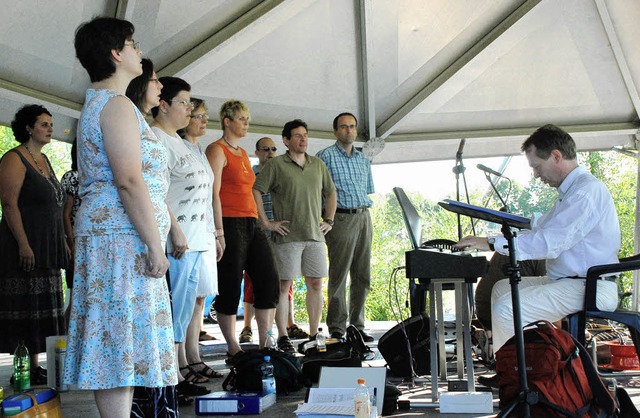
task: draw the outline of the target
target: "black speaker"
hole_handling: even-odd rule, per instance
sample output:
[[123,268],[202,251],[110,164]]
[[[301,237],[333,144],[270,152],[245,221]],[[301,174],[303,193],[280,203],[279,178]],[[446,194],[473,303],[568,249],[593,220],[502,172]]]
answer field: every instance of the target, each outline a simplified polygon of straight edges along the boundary
[[413,370],[418,375],[426,375],[430,373],[429,323],[429,317],[424,313],[414,316],[393,327],[380,338],[378,344],[378,350],[386,361],[391,373],[398,377],[411,377],[412,373],[411,364],[413,364]]

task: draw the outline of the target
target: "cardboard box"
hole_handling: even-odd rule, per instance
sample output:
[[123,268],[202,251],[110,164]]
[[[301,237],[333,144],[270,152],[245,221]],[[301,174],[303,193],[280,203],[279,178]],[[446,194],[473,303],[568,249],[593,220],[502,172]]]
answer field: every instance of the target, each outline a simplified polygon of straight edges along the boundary
[[196,415],[240,414],[259,414],[276,403],[276,393],[218,391],[202,396],[196,397],[195,404]]
[[491,414],[493,411],[493,404],[492,393],[488,392],[445,392],[440,395],[440,413],[484,413]]

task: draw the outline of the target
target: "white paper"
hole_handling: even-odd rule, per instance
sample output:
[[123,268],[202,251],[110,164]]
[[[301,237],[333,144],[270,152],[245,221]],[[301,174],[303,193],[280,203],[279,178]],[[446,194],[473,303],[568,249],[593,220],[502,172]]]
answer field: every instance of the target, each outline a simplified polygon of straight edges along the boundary
[[299,405],[295,412],[297,415],[314,414],[348,415],[353,416],[355,415],[355,408],[353,400],[333,403],[305,403]]
[[[299,417],[323,415],[355,416],[355,405],[353,400],[355,388],[311,388],[309,391],[308,402],[299,405],[295,412]],[[377,417],[377,409],[374,403],[371,408],[371,417]],[[369,391],[373,394],[374,388],[370,386]]]

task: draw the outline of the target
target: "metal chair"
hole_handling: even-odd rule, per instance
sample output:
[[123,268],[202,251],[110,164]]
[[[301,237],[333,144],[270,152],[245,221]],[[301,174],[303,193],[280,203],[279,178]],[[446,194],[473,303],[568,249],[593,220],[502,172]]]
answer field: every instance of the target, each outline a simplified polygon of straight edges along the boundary
[[636,350],[640,358],[640,312],[632,311],[621,308],[619,308],[612,312],[607,312],[599,310],[596,305],[597,280],[602,276],[629,271],[640,270],[640,254],[620,259],[620,263],[592,266],[587,273],[585,293],[585,309],[568,317],[569,331],[582,345],[585,345],[585,330],[587,317],[605,319],[625,325],[628,329],[630,335]]

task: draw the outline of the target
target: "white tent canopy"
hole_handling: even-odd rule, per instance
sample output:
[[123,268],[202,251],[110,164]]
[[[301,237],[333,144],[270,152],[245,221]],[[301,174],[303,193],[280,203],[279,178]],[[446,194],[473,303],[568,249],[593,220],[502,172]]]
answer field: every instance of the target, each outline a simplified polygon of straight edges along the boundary
[[153,60],[160,75],[175,75],[192,84],[192,95],[206,100],[210,109],[209,140],[218,136],[217,107],[230,97],[242,100],[250,107],[252,124],[245,147],[251,149],[256,139],[268,134],[278,141],[283,123],[298,117],[309,123],[312,153],[333,141],[331,122],[337,113],[348,110],[358,115],[362,141],[371,138],[370,146],[385,141],[384,148],[373,159],[374,163],[436,160],[454,157],[461,139],[466,138],[465,157],[477,157],[518,154],[521,140],[539,126],[549,122],[562,126],[575,136],[580,150],[609,149],[615,145],[634,149],[639,126],[640,40],[640,0],[178,0],[95,0],[17,1],[1,0],[0,124],[9,124],[16,110],[25,103],[42,103],[55,115],[55,138],[71,142],[89,79],[74,56],[73,39],[77,25],[98,15],[126,18],[136,25],[135,41],[140,41],[144,55]]

